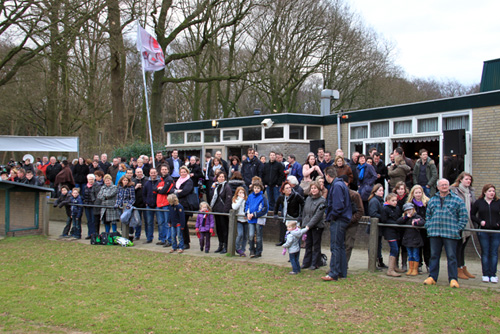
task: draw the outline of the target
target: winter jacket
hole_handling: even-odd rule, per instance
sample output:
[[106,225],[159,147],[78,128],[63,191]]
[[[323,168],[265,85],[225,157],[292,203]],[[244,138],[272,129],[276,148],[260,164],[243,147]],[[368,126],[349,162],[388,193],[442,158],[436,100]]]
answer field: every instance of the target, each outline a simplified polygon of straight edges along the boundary
[[295,176],[300,184],[303,178],[303,174],[302,172],[303,168],[301,164],[295,161],[293,164],[293,165],[288,164],[286,169],[289,170],[288,176]]
[[[108,168],[108,172],[106,173],[112,175],[113,183],[116,183],[117,179],[117,175],[119,171],[119,165],[110,165]],[[100,164],[100,168],[102,169],[102,167]]]
[[232,198],[233,194],[230,186],[226,182],[219,186],[218,182],[213,190],[212,200],[214,197],[216,192],[218,192],[215,202],[212,206],[212,212],[227,213],[231,210]]
[[430,200],[427,205],[425,229],[426,228],[429,237],[439,237],[459,240],[461,237],[460,233],[465,227],[468,221],[468,213],[463,200],[454,194],[450,192],[445,197],[441,197],[438,191]]
[[349,191],[342,178],[335,178],[329,190],[327,200],[326,221],[329,222],[340,220],[349,223],[352,217],[352,211],[349,193]]
[[87,182],[87,176],[89,173],[89,168],[85,163],[83,164],[79,164],[79,163],[74,166],[73,171],[73,177],[76,184],[83,184]]
[[160,181],[160,180],[159,176],[154,180],[148,179],[143,186],[143,198],[146,205],[150,208],[156,208],[157,202],[157,195],[154,191]]
[[214,229],[215,222],[214,217],[214,216],[210,214],[206,214],[203,212],[199,212],[197,216],[197,218],[195,226],[196,229],[199,229],[199,232],[208,232],[211,230],[209,229]]
[[203,173],[201,168],[199,164],[196,163],[194,164],[189,163],[187,167],[192,175],[190,175],[191,180],[192,180],[195,187],[199,186],[198,185],[198,181],[203,178]]
[[48,165],[46,169],[46,175],[48,180],[53,183],[55,182],[55,179],[58,173],[62,170],[62,165],[57,162],[53,165]]
[[367,201],[373,187],[374,183],[377,178],[377,175],[375,171],[374,167],[366,163],[365,162],[366,166],[364,174],[364,175],[362,180],[359,179],[359,170],[357,171],[358,175],[358,183],[359,181],[358,191],[363,201]]
[[373,218],[378,218],[380,223],[382,223],[382,216],[383,202],[383,198],[376,195],[371,198],[369,202],[368,209],[369,210],[368,215]]
[[[423,247],[424,243],[419,229],[413,228],[403,228],[404,232],[402,240],[402,245],[406,247],[410,247],[414,248]],[[418,226],[424,226],[425,222],[424,218],[416,214],[412,217],[408,217],[404,215],[397,220],[397,224],[401,225]]]
[[69,192],[65,195],[61,194],[58,199],[54,202],[53,206],[56,207],[62,208],[64,206],[66,211],[66,215],[69,217],[71,217],[71,210],[70,203],[72,196],[70,192]]
[[278,212],[284,210],[284,201],[287,200],[287,215],[293,218],[297,218],[299,217],[305,202],[303,197],[293,189],[292,192],[287,198],[284,194],[279,195],[274,208],[274,215],[278,215]]
[[254,158],[250,160],[249,158],[248,158],[242,162],[242,164],[241,173],[247,187],[251,184],[251,181],[254,176],[257,176],[262,177],[262,164],[260,160],[256,157],[254,155]]
[[[493,200],[490,204],[483,198],[476,200],[472,206],[470,215],[473,222],[475,222],[480,229],[500,230],[500,200]],[[485,221],[485,226],[481,226],[481,221]]]
[[326,209],[326,199],[319,195],[316,197],[311,196],[313,195],[308,196],[305,202],[301,217],[302,217],[302,226],[307,226],[311,229],[316,228],[321,229],[325,228],[324,219],[324,213]]
[[[79,206],[71,205],[71,217],[80,219],[82,216],[83,211],[83,207],[81,206]],[[82,198],[79,194],[76,198],[72,196],[71,197],[70,204],[83,204]]]
[[265,225],[265,218],[259,218],[266,215],[269,209],[267,199],[263,195],[262,191],[256,194],[253,192],[249,195],[245,205],[245,213],[249,214],[253,214],[253,218],[247,222],[253,224],[257,223],[260,225]]
[[438,173],[437,168],[435,162],[431,158],[427,158],[426,165],[425,163],[427,183],[425,184],[421,184],[419,182],[419,177],[420,171],[422,167],[422,160],[418,159],[414,167],[413,174],[413,183],[414,185],[420,184],[421,186],[424,187],[428,185],[430,190],[430,196],[434,195],[436,191],[436,184],[438,177]]
[[101,185],[96,182],[89,188],[86,183],[84,186],[84,192],[83,203],[86,204],[97,204],[96,202],[98,194],[101,188]]
[[285,236],[285,243],[283,244],[283,248],[287,248],[290,255],[298,252],[300,251],[300,241],[303,234],[307,232],[306,228],[301,229],[297,228],[296,230],[291,231],[287,231],[286,235]]
[[119,220],[120,216],[118,210],[114,209],[116,203],[116,199],[118,190],[118,187],[112,184],[109,187],[105,185],[102,186],[100,191],[97,197],[97,199],[101,201],[101,205],[106,206],[111,206],[112,208],[101,208],[100,216],[101,222],[115,222]]
[[234,180],[229,180],[228,183],[231,188],[233,194],[235,194],[238,187],[243,187],[245,190],[246,194],[248,194],[248,188],[243,180],[233,179]]
[[336,165],[334,165],[334,167],[337,173],[337,177],[339,177],[342,175],[347,175],[349,180],[349,184],[353,182],[353,173],[350,166],[348,164],[344,163],[342,167],[340,167]]
[[377,175],[378,174],[381,176],[374,182],[376,183],[380,183],[385,189],[385,181],[388,177],[388,170],[385,164],[381,161],[378,161],[380,162],[376,165],[374,164],[373,166]]
[[64,168],[56,175],[54,183],[55,187],[58,187],[58,185],[63,186],[61,185],[66,185],[71,189],[75,186],[75,182],[74,181],[71,169],[70,170],[69,166]]
[[358,225],[360,220],[365,213],[364,210],[364,206],[360,196],[357,192],[350,189],[349,188],[349,193],[351,202],[351,206],[352,210],[353,211],[351,220],[348,226],[349,227]]
[[125,177],[126,172],[124,171],[118,171],[115,178],[114,179],[114,184],[118,186],[118,184],[120,180],[124,175]]
[[273,162],[269,161],[263,165],[262,182],[263,180],[264,185],[270,187],[281,186],[285,180],[284,167],[280,162],[274,161]]
[[395,164],[388,169],[388,175],[390,179],[390,184],[391,188],[394,188],[398,182],[403,181],[401,182],[405,182],[407,176],[411,169],[410,168],[405,162],[401,162],[400,166]]
[[[357,165],[359,165],[351,160],[348,163],[351,170],[353,174],[353,181],[349,184],[349,188],[356,191],[358,190],[358,186],[359,180],[357,166]],[[345,159],[345,161],[348,161],[348,159]]]
[[166,174],[168,175],[163,178],[161,178],[159,182],[155,188],[153,188],[153,190],[156,194],[156,207],[161,208],[169,205],[169,203],[167,199],[168,194],[174,193],[175,189],[175,186],[173,178],[170,175]]
[[129,208],[134,205],[135,201],[135,188],[132,184],[132,186],[127,186],[125,187],[119,186],[115,205],[115,208]]
[[[401,214],[399,207],[395,206],[396,207],[386,204],[384,204],[382,208],[382,218],[381,223],[388,224],[397,225],[397,221]],[[396,227],[390,227],[384,226],[382,233],[386,241],[387,240],[400,240],[400,230]]]
[[[189,179],[184,182],[180,187],[180,188],[174,190],[178,198],[181,205],[182,205],[185,210],[197,210],[198,208],[199,207],[191,208],[188,200],[188,196],[194,192],[194,187],[193,180],[189,178]],[[176,187],[175,183],[174,185],[174,189]]]
[[183,206],[180,204],[176,204],[178,205],[171,205],[168,217],[168,221],[169,227],[176,227],[180,226],[183,230],[185,226],[185,215]]
[[237,196],[236,202],[232,202],[232,209],[236,211],[237,211],[237,221],[240,222],[247,222],[247,219],[245,213],[245,206],[246,202],[244,198],[238,197]]
[[144,192],[143,190],[147,181],[147,177],[143,177],[142,179],[133,178],[133,180],[132,180],[137,187],[137,184],[141,184],[141,187],[137,188],[136,189],[134,185],[135,191],[135,201],[134,206],[137,208],[145,208],[146,206],[145,200],[144,197]]

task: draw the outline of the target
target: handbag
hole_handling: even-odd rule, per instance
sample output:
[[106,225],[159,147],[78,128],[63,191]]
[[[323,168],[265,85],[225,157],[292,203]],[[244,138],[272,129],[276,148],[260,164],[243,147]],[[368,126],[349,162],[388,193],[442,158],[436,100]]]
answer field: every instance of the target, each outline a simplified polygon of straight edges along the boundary
[[304,191],[304,195],[309,195],[310,187],[310,183],[313,181],[308,181],[302,180],[299,185]]
[[199,206],[199,202],[198,200],[199,198],[197,194],[193,191],[187,196],[188,207],[189,206],[188,210],[193,211],[197,211]]
[[130,221],[132,215],[133,207],[131,207],[127,209],[127,208],[124,209],[122,214],[120,216],[120,221],[126,225],[128,225]]
[[[141,226],[142,224],[140,215],[139,210],[133,210],[130,220],[129,226],[133,228],[135,228]],[[131,208],[134,209],[136,208]]]

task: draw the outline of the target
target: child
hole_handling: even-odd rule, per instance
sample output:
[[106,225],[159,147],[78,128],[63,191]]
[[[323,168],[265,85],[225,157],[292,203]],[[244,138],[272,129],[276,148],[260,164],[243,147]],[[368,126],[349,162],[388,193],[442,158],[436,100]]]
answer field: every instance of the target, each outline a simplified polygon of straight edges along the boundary
[[[72,237],[76,239],[81,239],[81,219],[83,211],[83,207],[81,206],[71,205],[71,218],[73,222],[73,232]],[[71,192],[72,197],[70,201],[71,204],[83,204],[82,197],[81,199],[80,192],[80,188],[73,188],[72,193]]]
[[185,217],[183,205],[179,204],[179,200],[175,194],[168,194],[167,200],[170,206],[169,211],[168,221],[168,225],[171,229],[172,247],[170,253],[175,253],[177,250],[178,254],[183,253],[184,248],[184,244],[182,231],[185,227]]
[[283,256],[286,252],[287,248],[289,253],[289,257],[292,267],[292,271],[288,274],[293,275],[300,273],[300,265],[299,261],[300,253],[300,242],[302,235],[310,229],[306,226],[305,228],[301,229],[297,226],[297,221],[290,220],[286,222],[287,231],[285,238],[286,241],[283,245]]
[[[252,192],[249,196],[245,204],[245,211],[249,225],[249,236],[250,258],[257,258],[262,256],[263,244],[263,229],[266,219],[261,217],[267,214],[269,209],[267,199],[264,197],[263,192],[264,187],[261,181],[257,181],[251,184]],[[256,247],[253,241],[256,234]]]
[[[419,230],[415,228],[405,228],[402,244],[407,248],[408,253],[409,265],[409,269],[406,275],[410,276],[414,276],[418,275],[418,268],[420,259],[419,252],[420,247],[422,247],[424,243],[421,234]],[[422,226],[425,224],[425,220],[420,216],[416,212],[414,205],[411,203],[407,203],[403,205],[404,215],[397,220],[397,223],[401,225]]]
[[214,216],[207,213],[210,212],[211,209],[208,203],[204,201],[200,203],[199,209],[200,213],[197,216],[196,224],[195,226],[195,230],[198,236],[200,244],[200,252],[205,248],[205,253],[209,253],[210,245],[210,238],[214,233],[214,227],[215,223]]
[[[398,253],[399,248],[397,242],[400,237],[399,234],[399,229],[392,227],[383,227],[383,234],[384,238],[388,241],[390,248],[389,267],[386,274],[389,276],[398,277],[402,276],[397,272],[405,272],[397,268],[396,264]],[[381,223],[386,224],[390,224],[397,225],[397,220],[401,215],[400,210],[397,204],[398,199],[396,194],[391,193],[386,196],[386,201],[383,206],[382,210],[381,219],[382,217]]]
[[245,252],[245,248],[247,240],[248,230],[248,224],[247,219],[245,213],[245,207],[247,196],[244,187],[238,187],[235,192],[232,201],[232,209],[237,211],[237,229],[236,248],[236,252],[242,257],[246,257]]
[[58,207],[60,208],[64,206],[66,211],[67,219],[66,224],[61,235],[60,236],[61,238],[65,238],[69,237],[68,233],[70,232],[71,222],[72,224],[71,213],[71,209],[69,205],[71,198],[71,193],[70,195],[68,186],[64,185],[61,188],[60,195],[53,205],[54,207]]

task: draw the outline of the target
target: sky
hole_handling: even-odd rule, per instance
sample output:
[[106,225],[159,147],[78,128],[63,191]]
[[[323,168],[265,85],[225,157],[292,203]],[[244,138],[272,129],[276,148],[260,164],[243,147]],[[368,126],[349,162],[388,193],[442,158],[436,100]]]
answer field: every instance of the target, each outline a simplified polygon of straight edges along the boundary
[[480,83],[484,61],[500,58],[500,2],[489,0],[466,1],[462,0],[437,0],[433,1],[425,0],[414,1],[388,0],[346,0],[352,10],[360,15],[364,23],[396,46],[394,61],[403,68],[409,76],[427,79],[431,78],[439,81],[456,80],[465,86]]

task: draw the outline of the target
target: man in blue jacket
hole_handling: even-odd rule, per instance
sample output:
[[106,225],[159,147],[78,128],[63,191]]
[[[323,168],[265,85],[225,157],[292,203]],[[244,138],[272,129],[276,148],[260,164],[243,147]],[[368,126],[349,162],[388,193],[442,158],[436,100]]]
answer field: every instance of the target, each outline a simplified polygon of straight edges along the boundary
[[347,274],[347,263],[344,240],[345,238],[345,231],[352,217],[351,201],[350,199],[349,190],[345,184],[343,179],[339,177],[336,178],[336,170],[332,167],[325,168],[325,177],[327,182],[332,184],[329,189],[327,198],[326,221],[330,223],[330,245],[331,253],[330,270],[326,276],[321,278],[325,281],[336,281],[340,278],[346,278]]

